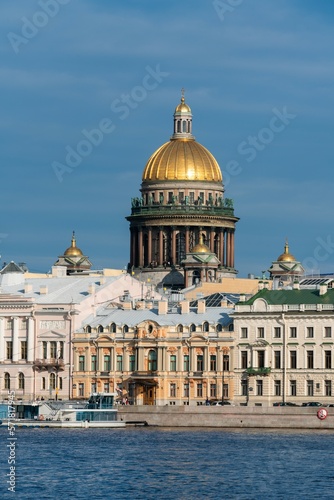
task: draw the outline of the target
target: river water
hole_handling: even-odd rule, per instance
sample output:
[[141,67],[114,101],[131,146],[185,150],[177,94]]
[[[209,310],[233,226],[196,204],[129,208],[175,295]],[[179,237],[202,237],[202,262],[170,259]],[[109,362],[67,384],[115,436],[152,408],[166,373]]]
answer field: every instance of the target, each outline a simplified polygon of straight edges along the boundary
[[10,441],[7,428],[0,428],[0,498],[35,499],[83,499],[148,500],[159,499],[170,500],[231,499],[261,500],[274,499],[334,499],[334,432],[267,431],[200,429],[132,428],[108,430],[37,429],[18,429],[15,433],[15,474],[15,493],[7,490],[9,469]]

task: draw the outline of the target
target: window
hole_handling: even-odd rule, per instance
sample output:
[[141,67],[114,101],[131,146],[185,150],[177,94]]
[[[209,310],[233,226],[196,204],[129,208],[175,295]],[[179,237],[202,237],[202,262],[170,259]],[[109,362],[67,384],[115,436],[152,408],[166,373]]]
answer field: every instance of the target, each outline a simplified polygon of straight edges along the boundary
[[63,381],[62,377],[58,377],[58,386],[61,391],[63,388]]
[[116,370],[119,371],[123,371],[123,356],[121,355],[117,355],[116,360]]
[[46,388],[46,378],[44,377],[42,377],[42,390],[45,390]]
[[209,324],[208,322],[204,322],[203,325],[203,332],[209,332]]
[[7,341],[6,344],[6,359],[8,360],[12,360],[13,354],[13,346],[12,341]]
[[290,380],[290,395],[292,396],[296,396],[297,394],[297,384],[296,380]]
[[212,398],[216,398],[217,396],[217,388],[216,384],[211,383],[210,386],[210,397]]
[[84,395],[84,383],[79,383],[78,386],[78,393],[79,397],[83,397]]
[[331,369],[332,367],[332,355],[330,350],[326,350],[324,353],[325,359],[325,369]]
[[223,371],[229,371],[229,355],[225,354],[223,354]]
[[241,395],[243,396],[247,396],[248,392],[248,385],[247,380],[242,380],[241,383]]
[[27,341],[21,341],[21,359],[23,360],[27,360]]
[[7,329],[12,330],[13,324],[13,320],[11,319],[7,319]]
[[64,342],[62,341],[60,342],[59,343],[59,357],[60,359],[64,359]]
[[92,382],[94,383],[91,383],[91,392],[92,394],[97,392],[97,386],[96,382]]
[[260,350],[259,352],[258,350],[258,368],[264,368],[265,366],[265,352],[264,350]]
[[46,341],[43,341],[42,345],[43,349],[43,359],[47,359],[48,357],[48,346]]
[[85,369],[85,357],[84,355],[80,355],[79,358],[79,371],[84,371]]
[[247,369],[248,367],[248,351],[241,351],[241,369]]
[[307,396],[314,396],[314,381],[312,380],[308,380],[307,383]]
[[184,355],[184,371],[189,371],[190,366],[189,363],[189,355]]
[[97,357],[96,355],[92,355],[91,358],[91,371],[96,371],[97,369]]
[[103,333],[103,326],[101,325],[100,324],[97,328],[97,333]]
[[170,383],[170,397],[175,398],[176,396],[176,384],[174,383]]
[[274,383],[274,392],[275,396],[281,396],[281,381],[279,380],[275,380]]
[[332,384],[331,380],[325,380],[325,396],[327,396],[331,397],[332,395]]
[[109,382],[105,382],[104,385],[104,392],[109,393]]
[[111,369],[111,359],[110,355],[104,355],[104,371],[110,371]]
[[184,383],[183,388],[183,396],[185,397],[189,397],[189,385],[188,383]]
[[128,325],[124,325],[123,328],[123,333],[128,333],[129,332],[129,328]]
[[248,329],[246,327],[242,327],[241,330],[241,338],[248,338]]
[[153,325],[149,324],[151,325],[148,325],[148,333],[150,333],[150,335],[153,331]]
[[171,204],[173,200],[173,192],[168,192],[168,203]]
[[312,327],[307,327],[306,330],[306,337],[309,338],[314,338],[314,328]]
[[222,332],[223,328],[222,324],[218,323],[216,326],[216,331],[219,332],[217,333]]
[[53,372],[52,374],[51,372],[49,380],[49,385],[50,389],[54,390],[55,388],[56,390],[56,376]]
[[281,351],[274,351],[274,365],[275,369],[280,369],[281,367]]
[[197,371],[203,371],[203,355],[197,355]]
[[151,371],[156,371],[157,369],[157,354],[155,350],[150,350],[148,354],[148,370]]
[[112,323],[109,328],[111,334],[112,333],[116,333],[116,324],[114,323]]
[[264,327],[258,327],[257,330],[257,336],[258,338],[262,338],[263,340],[264,336]]
[[194,203],[194,192],[189,192],[189,200],[191,205],[195,204]]
[[9,390],[10,388],[10,377],[9,373],[5,373],[4,376],[4,388]]
[[192,332],[196,332],[196,326],[193,324],[191,324],[189,329],[191,333]]
[[210,355],[210,371],[216,371],[217,368],[216,355]]
[[18,378],[18,388],[22,390],[26,389],[25,388],[25,380],[24,375],[23,373],[19,373]]
[[310,350],[308,350],[307,353],[307,368],[309,369],[313,369],[314,367],[314,352]]
[[87,333],[91,333],[92,329],[91,331],[91,326],[89,325],[86,326],[86,331]]
[[129,356],[129,370],[131,371],[135,371],[135,355],[133,354]]
[[293,369],[297,369],[297,351],[290,351],[290,368]]
[[261,380],[257,380],[256,383],[256,392],[257,396],[263,396],[263,381]]
[[179,333],[183,333],[183,325],[181,324],[180,323],[177,327],[177,332]]
[[274,338],[281,338],[281,327],[275,327],[274,330]]
[[28,322],[26,318],[23,318],[21,321],[21,329],[23,330],[27,330],[27,328]]
[[55,359],[56,357],[57,359],[57,342],[55,341],[51,341],[50,344],[50,357]]
[[327,338],[331,338],[332,336],[332,332],[331,327],[325,327],[324,332],[324,336]]
[[197,397],[203,397],[203,388],[202,383],[198,383],[197,386]]
[[297,328],[295,327],[290,327],[290,338],[297,338]]
[[176,355],[171,355],[170,358],[170,371],[176,371]]
[[228,384],[224,384],[223,387],[223,395],[224,399],[227,399],[229,396],[229,388]]

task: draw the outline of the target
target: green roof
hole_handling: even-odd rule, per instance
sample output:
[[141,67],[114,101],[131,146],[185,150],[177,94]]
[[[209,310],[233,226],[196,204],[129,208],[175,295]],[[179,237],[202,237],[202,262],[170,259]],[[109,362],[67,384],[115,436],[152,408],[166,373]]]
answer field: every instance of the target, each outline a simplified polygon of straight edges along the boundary
[[334,289],[330,289],[323,295],[319,295],[319,290],[315,289],[287,290],[273,290],[263,289],[247,301],[238,303],[238,305],[252,305],[257,299],[262,298],[270,305],[281,305],[286,304],[290,305],[295,304],[334,304]]

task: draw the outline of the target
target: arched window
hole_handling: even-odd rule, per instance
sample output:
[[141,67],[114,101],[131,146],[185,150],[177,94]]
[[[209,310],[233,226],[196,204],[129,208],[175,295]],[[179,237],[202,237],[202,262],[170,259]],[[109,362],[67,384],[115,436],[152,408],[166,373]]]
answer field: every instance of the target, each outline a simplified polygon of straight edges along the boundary
[[102,333],[103,331],[103,326],[101,325],[99,325],[97,329],[98,334],[99,333]]
[[149,351],[148,356],[148,370],[151,371],[156,371],[157,369],[157,355],[156,351],[152,349],[152,350]]
[[153,325],[149,325],[148,328],[148,332],[151,333],[153,332]]
[[190,332],[195,332],[196,331],[196,327],[195,324],[191,324],[189,328]]
[[229,330],[230,332],[234,331],[234,325],[232,322],[229,326]]
[[112,323],[109,328],[110,332],[112,333],[116,333],[116,324],[114,323]]
[[183,326],[184,325],[180,324],[178,325],[177,326],[177,332],[179,333],[183,333]]
[[24,375],[23,373],[19,373],[18,376],[18,387],[19,389],[23,389],[24,391],[25,387],[25,380]]
[[218,323],[216,326],[216,331],[218,332],[222,332],[223,329],[222,324]]
[[209,332],[209,324],[206,320],[203,324],[203,332]]
[[56,376],[53,372],[52,374],[51,372],[49,381],[50,389],[54,390],[55,388],[56,390]]
[[60,390],[64,389],[63,388],[63,381],[62,377],[59,377],[58,380],[58,385]]
[[86,333],[91,333],[91,327],[92,326],[88,325],[86,327]]
[[129,328],[128,325],[125,324],[123,327],[123,333],[128,333],[129,332]]
[[9,373],[5,373],[4,376],[4,388],[6,389],[10,389],[10,377]]

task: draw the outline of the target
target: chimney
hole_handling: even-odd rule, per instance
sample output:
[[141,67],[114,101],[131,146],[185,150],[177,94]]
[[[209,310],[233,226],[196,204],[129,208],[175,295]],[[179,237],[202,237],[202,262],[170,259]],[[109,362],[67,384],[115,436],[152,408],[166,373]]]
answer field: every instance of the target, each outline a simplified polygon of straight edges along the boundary
[[145,308],[145,301],[143,300],[138,300],[136,303],[136,307],[135,305],[136,310],[144,310]]
[[123,310],[132,310],[132,304],[131,300],[126,300],[122,302],[122,306]]
[[189,301],[185,300],[180,302],[181,310],[181,314],[185,314],[189,313],[190,309],[190,305]]
[[33,289],[32,284],[30,284],[26,283],[24,287],[24,293],[31,293]]
[[67,267],[65,266],[52,266],[52,277],[59,277],[57,278],[66,277],[67,275]]
[[239,302],[244,302],[246,301],[246,297],[245,294],[242,293],[241,295],[240,293]]
[[320,284],[319,289],[319,295],[321,296],[326,294],[327,292],[327,288],[328,290],[327,284],[323,283],[324,284]]
[[264,286],[263,281],[259,281],[258,284],[258,291],[263,290]]
[[227,308],[228,306],[228,302],[226,298],[225,298],[221,300],[221,307],[223,308]]
[[197,313],[200,314],[204,314],[206,311],[206,305],[205,300],[198,300],[198,304]]
[[294,290],[298,290],[300,289],[300,285],[298,281],[295,281],[293,284],[293,288]]
[[88,292],[91,296],[92,295],[95,293],[95,285],[96,284],[92,283],[88,286]]
[[44,285],[43,285],[41,286],[40,287],[40,295],[46,295],[48,292],[48,287]]
[[159,301],[158,304],[158,314],[161,315],[167,314],[168,310],[168,302],[166,301]]
[[99,281],[99,285],[104,285],[106,282],[106,278],[105,277],[101,277]]

